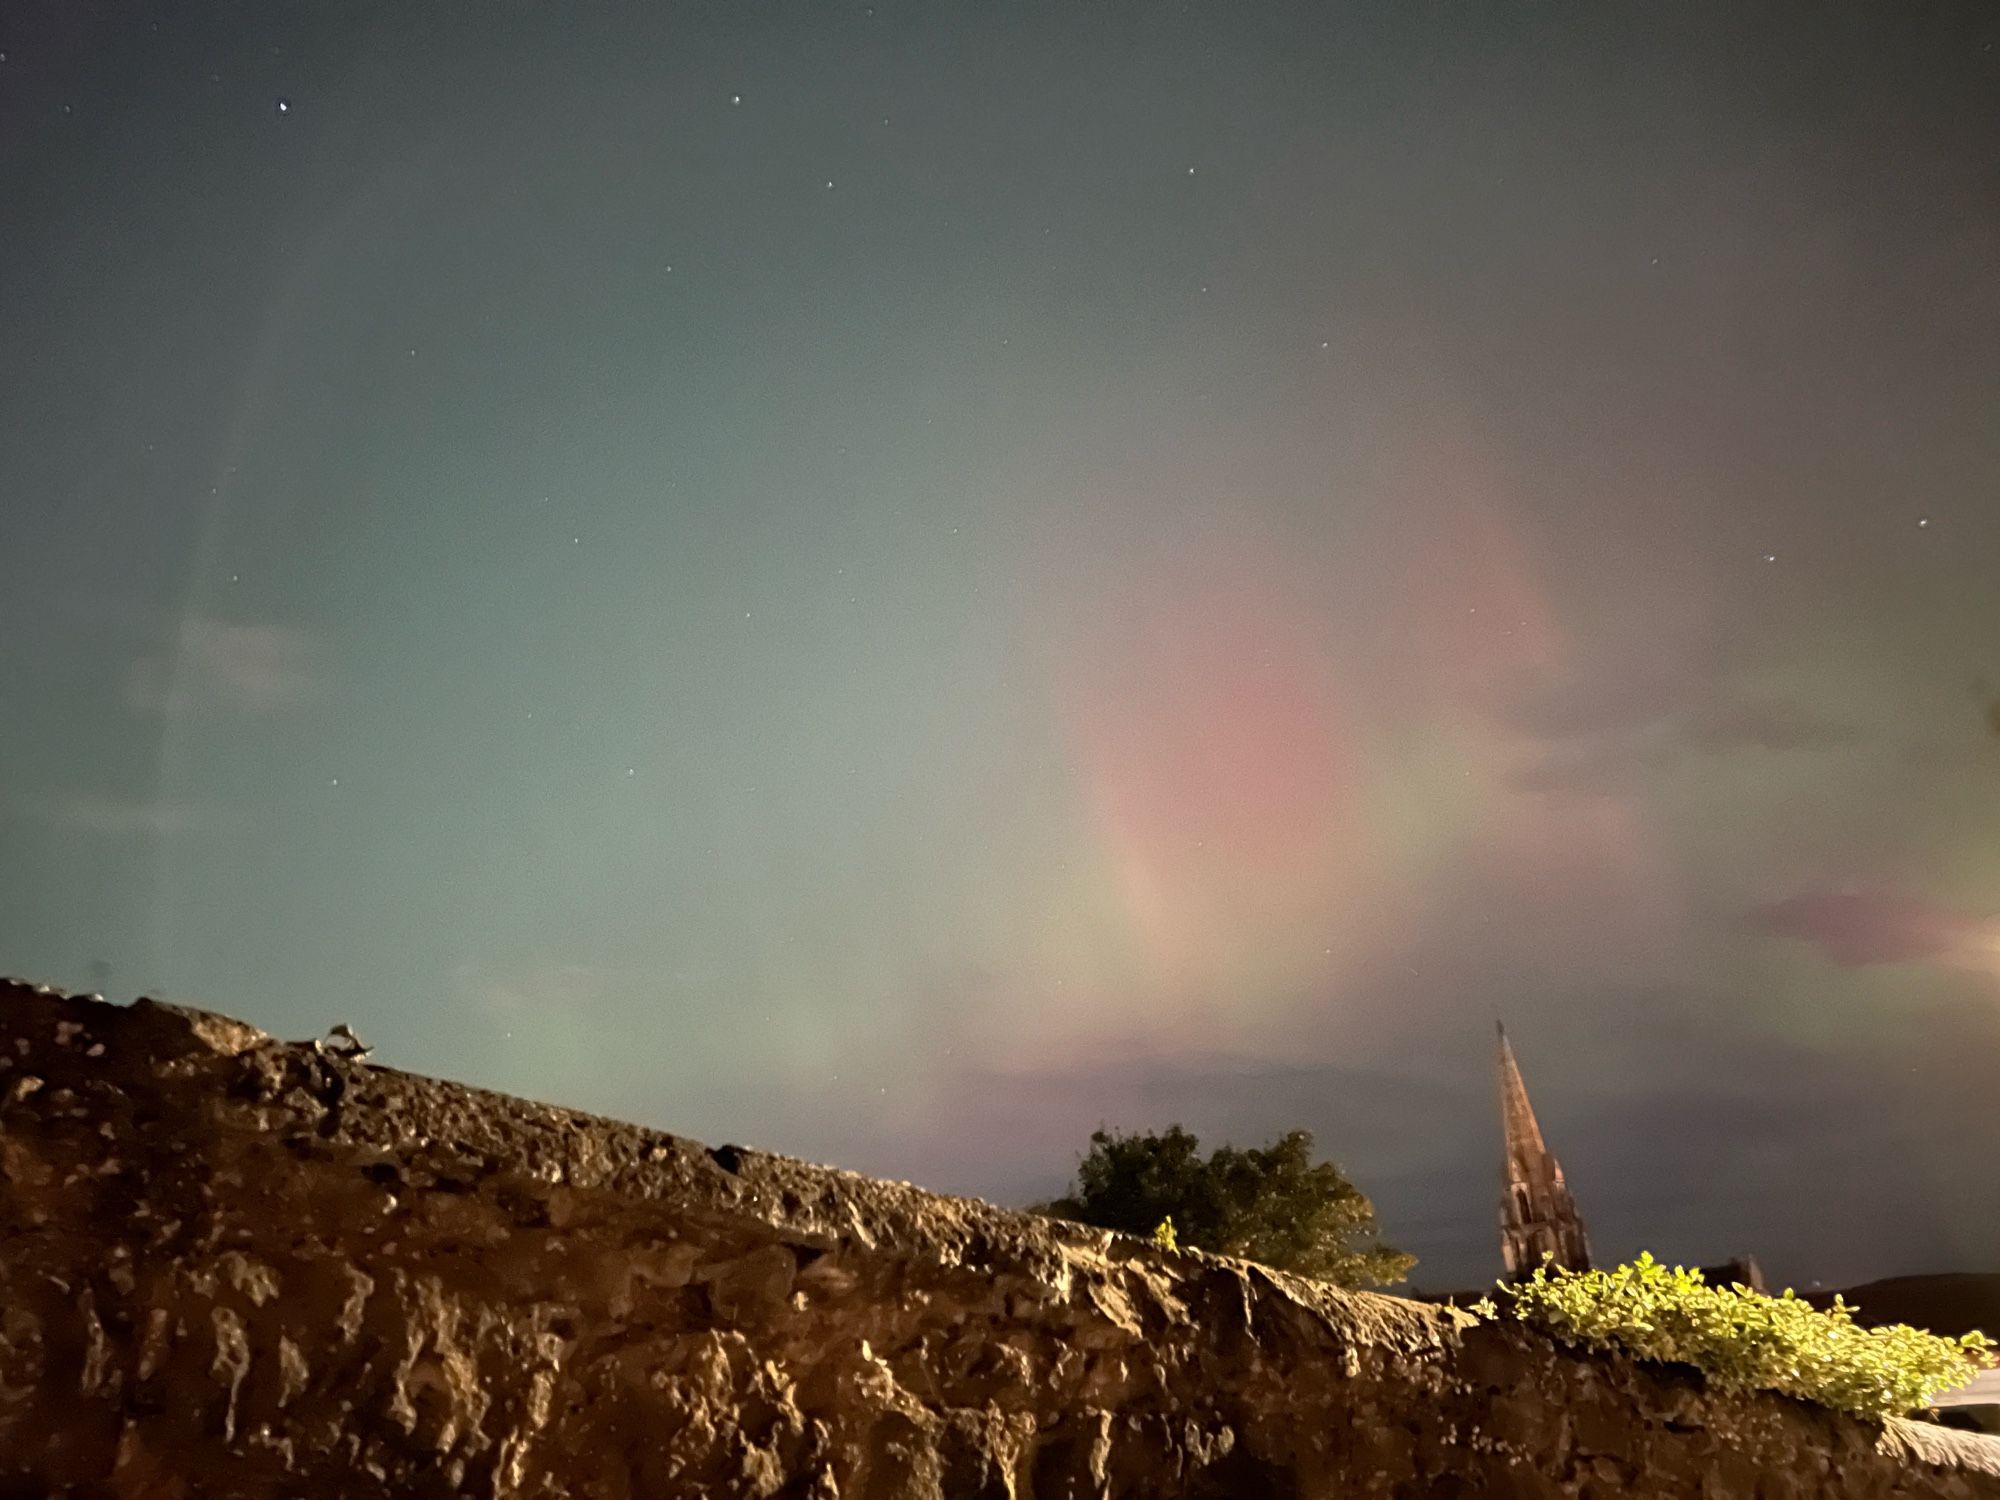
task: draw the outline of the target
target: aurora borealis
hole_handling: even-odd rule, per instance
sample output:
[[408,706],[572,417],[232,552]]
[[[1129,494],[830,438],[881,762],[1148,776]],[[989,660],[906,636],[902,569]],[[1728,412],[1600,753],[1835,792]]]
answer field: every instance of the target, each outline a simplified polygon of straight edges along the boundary
[[1304,1125],[1371,1195],[1422,1286],[1465,1285],[1497,1270],[1492,1020],[1502,1015],[1600,1254],[1712,1260],[1748,1251],[1799,1284],[2000,1263],[2000,746],[1984,716],[2000,681],[2000,15],[1987,6],[820,5],[74,6],[28,0],[0,16],[0,538],[0,968],[110,994],[188,999],[294,1037],[348,1021],[392,1064],[1012,1203],[1054,1192],[1098,1123],[1252,1142]]

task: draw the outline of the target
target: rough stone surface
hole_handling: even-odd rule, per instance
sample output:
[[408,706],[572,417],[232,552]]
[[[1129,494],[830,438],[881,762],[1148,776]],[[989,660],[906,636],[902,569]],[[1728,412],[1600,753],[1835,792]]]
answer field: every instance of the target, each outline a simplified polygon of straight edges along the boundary
[[231,1019],[143,1001],[125,1009],[0,981],[0,1494],[140,1497],[737,1496],[793,1500],[1069,1500],[1103,1496],[2000,1497],[2000,1441],[1897,1422],[1878,1428],[1777,1398],[1708,1394],[1694,1371],[1582,1356],[1443,1308],[1361,1294],[738,1148],[719,1148],[286,1044]]

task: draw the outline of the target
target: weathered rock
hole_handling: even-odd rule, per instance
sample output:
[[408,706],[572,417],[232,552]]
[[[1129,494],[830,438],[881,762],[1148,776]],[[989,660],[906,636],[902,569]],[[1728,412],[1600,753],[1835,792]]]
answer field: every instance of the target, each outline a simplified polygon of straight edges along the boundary
[[713,1150],[657,1132],[399,1072],[203,1013],[142,1001],[126,1009],[0,982],[0,1495],[211,1496],[782,1497],[786,1500],[1055,1500],[1059,1497],[1388,1496],[2000,1497],[2000,1441],[1895,1422],[1881,1429],[1776,1397],[1721,1397],[1690,1370],[1571,1355],[1514,1327],[1475,1325],[1451,1310],[1358,1293],[735,1147]]

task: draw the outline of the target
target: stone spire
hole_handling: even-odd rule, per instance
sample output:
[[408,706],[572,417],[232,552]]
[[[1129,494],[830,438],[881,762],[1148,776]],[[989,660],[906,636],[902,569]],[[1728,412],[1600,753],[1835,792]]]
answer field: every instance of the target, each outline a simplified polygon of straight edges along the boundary
[[1503,1258],[1509,1276],[1525,1277],[1541,1265],[1546,1254],[1556,1267],[1582,1271],[1590,1266],[1588,1239],[1559,1164],[1547,1148],[1503,1026],[1498,1028],[1498,1071],[1505,1149],[1499,1220]]

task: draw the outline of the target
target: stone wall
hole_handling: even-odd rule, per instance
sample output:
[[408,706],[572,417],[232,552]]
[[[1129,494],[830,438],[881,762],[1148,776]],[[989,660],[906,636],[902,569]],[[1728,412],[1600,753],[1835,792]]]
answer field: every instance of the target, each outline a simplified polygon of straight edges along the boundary
[[229,1019],[142,1001],[126,1009],[0,982],[0,1494],[142,1497],[749,1496],[855,1500],[1382,1496],[2000,1497],[2000,1442],[1901,1422],[1878,1428],[1775,1397],[1720,1398],[1691,1371],[1569,1355],[1520,1331],[1400,1299],[1360,1294],[737,1148],[719,1148],[284,1044]]

